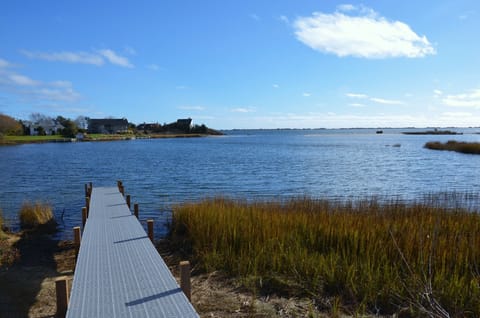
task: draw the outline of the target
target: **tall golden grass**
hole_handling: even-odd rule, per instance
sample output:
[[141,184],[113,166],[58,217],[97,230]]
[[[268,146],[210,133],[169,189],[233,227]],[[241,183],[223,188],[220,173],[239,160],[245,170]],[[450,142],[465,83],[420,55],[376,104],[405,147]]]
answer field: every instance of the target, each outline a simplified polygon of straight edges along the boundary
[[250,203],[218,198],[175,207],[171,231],[173,239],[192,253],[196,266],[206,271],[221,270],[248,281],[256,281],[255,287],[264,292],[291,293],[293,289],[317,299],[328,297],[341,299],[344,309],[354,312],[369,312],[390,314],[406,308],[415,314],[444,316],[480,315],[480,215],[457,207],[443,207],[430,200],[424,202],[408,204],[397,202],[382,203],[375,199],[342,203],[304,198],[295,199],[282,203],[276,202]]
[[429,149],[436,150],[443,150],[454,151],[469,154],[480,154],[480,142],[461,142],[450,140],[445,143],[437,142],[427,142],[424,147]]
[[19,216],[20,224],[21,228],[26,229],[38,228],[41,227],[47,229],[47,228],[51,229],[55,227],[56,225],[51,205],[47,203],[38,201],[34,203],[28,202],[23,203],[20,209]]

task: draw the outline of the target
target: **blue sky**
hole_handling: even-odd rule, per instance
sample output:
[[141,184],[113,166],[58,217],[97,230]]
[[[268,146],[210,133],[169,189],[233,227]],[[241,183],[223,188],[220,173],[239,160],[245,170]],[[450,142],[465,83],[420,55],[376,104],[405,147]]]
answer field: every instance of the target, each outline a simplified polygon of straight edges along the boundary
[[38,112],[52,116],[126,117],[130,122],[170,122],[189,116],[197,123],[220,129],[243,128],[263,128],[480,126],[480,4],[479,0],[365,1],[258,0],[176,1],[30,1],[17,0],[0,2],[0,112],[25,120],[31,113]]

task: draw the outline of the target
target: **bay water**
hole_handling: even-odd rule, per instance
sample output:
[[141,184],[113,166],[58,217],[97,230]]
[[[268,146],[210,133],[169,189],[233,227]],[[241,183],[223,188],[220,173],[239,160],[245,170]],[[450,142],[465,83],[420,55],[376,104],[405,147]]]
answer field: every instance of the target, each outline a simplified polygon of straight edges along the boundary
[[14,230],[18,229],[17,214],[23,202],[40,200],[50,202],[60,226],[59,239],[71,239],[71,228],[81,224],[81,209],[84,205],[84,183],[91,182],[96,186],[116,186],[116,180],[122,180],[133,201],[139,203],[141,220],[151,218],[155,220],[157,234],[164,234],[170,218],[172,205],[219,196],[245,200],[282,200],[294,197],[307,197],[346,200],[379,197],[406,200],[416,200],[428,195],[448,192],[467,193],[478,197],[480,193],[480,156],[425,149],[424,144],[429,141],[480,141],[479,129],[455,129],[464,135],[403,135],[404,129],[384,129],[382,134],[376,134],[375,129],[346,129],[320,130],[240,130],[226,131],[225,136],[198,138],[144,139],[123,141],[31,144],[0,147],[0,206],[8,225]]

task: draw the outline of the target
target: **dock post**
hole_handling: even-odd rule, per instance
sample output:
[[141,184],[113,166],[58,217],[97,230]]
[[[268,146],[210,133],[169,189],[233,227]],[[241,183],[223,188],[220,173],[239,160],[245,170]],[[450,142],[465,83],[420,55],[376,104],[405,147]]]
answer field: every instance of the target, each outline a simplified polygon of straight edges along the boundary
[[88,197],[85,197],[87,212],[88,213],[89,212],[90,198],[91,197],[86,196]]
[[139,207],[138,203],[135,203],[134,206],[134,214],[137,219],[138,219],[139,215]]
[[191,290],[190,269],[190,265],[189,261],[181,261],[179,266],[180,268],[180,286],[182,290],[190,302],[191,298]]
[[148,236],[152,242],[153,244],[154,240],[153,223],[154,221],[150,219],[148,221],[147,219],[148,235]]
[[85,197],[89,196],[89,189],[87,184],[86,182],[84,186],[85,188]]
[[80,247],[81,237],[80,230],[80,226],[79,228],[78,226],[73,228],[74,236],[75,253],[76,259],[78,256]]
[[125,196],[125,189],[123,185],[121,185],[119,190],[122,195]]
[[57,308],[56,313],[56,317],[65,317],[67,310],[69,299],[69,293],[67,281],[67,277],[63,276],[61,277],[60,277],[55,280],[56,290],[56,304]]
[[126,203],[129,209],[131,208],[131,197],[130,195],[126,195]]
[[82,209],[82,227],[85,228],[85,226],[87,219],[87,209],[88,208],[84,207]]

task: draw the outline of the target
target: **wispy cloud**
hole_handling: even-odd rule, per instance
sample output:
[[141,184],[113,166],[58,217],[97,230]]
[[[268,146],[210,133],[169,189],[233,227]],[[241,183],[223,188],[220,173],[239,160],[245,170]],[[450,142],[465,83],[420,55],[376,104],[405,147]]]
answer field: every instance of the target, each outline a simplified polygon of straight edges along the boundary
[[238,113],[252,113],[256,111],[253,107],[238,107],[230,110],[231,112]]
[[26,76],[19,74],[13,73],[8,75],[8,79],[10,80],[11,84],[15,85],[24,86],[35,86],[39,85],[39,82],[32,79]]
[[290,24],[290,21],[288,17],[284,15],[281,15],[278,19],[281,21],[286,24]]
[[99,53],[111,63],[115,65],[116,65],[129,68],[133,68],[133,66],[126,57],[123,57],[119,55],[112,50],[108,49],[103,49],[105,50],[100,50]]
[[157,71],[161,69],[160,68],[157,64],[151,64],[147,65],[147,68],[153,71]]
[[59,62],[75,63],[84,64],[89,64],[93,65],[100,66],[104,64],[104,60],[100,55],[84,52],[65,52],[67,51],[59,52],[34,52],[26,50],[21,50],[20,52],[27,57],[31,59],[46,60],[46,61]]
[[279,85],[277,84],[272,84],[272,87],[276,89],[280,88],[279,87]]
[[405,104],[401,101],[395,100],[391,100],[380,98],[371,97],[370,100],[376,103],[387,105],[402,105]]
[[321,52],[334,54],[340,57],[350,56],[373,59],[378,58],[403,57],[414,58],[423,57],[436,53],[434,48],[426,37],[417,35],[406,23],[398,21],[390,21],[380,15],[373,10],[363,6],[341,5],[337,12],[331,13],[314,12],[311,16],[297,18],[293,24],[297,39],[313,49]]
[[11,63],[5,60],[0,58],[0,69],[5,68],[11,67],[12,65]]
[[250,18],[256,21],[260,21],[260,18],[257,14],[253,13],[249,15]]
[[474,89],[466,93],[454,95],[449,95],[445,96],[442,100],[443,104],[453,107],[479,108],[480,108],[480,89]]
[[301,95],[304,97],[310,97],[311,95],[311,93],[305,92]]
[[30,77],[13,71],[9,69],[0,67],[0,93],[3,92],[13,96],[16,96],[24,100],[28,100],[37,103],[45,103],[58,101],[61,102],[74,102],[81,99],[81,95],[74,90],[72,83],[65,81],[58,81],[46,82],[30,78]]
[[352,98],[364,99],[368,98],[368,95],[355,93],[347,93],[346,96]]
[[[368,100],[379,104],[388,105],[402,105],[405,103],[403,102],[398,100],[394,100],[381,98],[375,97],[371,97],[366,94],[356,93],[347,93],[346,96],[353,99],[357,99]],[[362,103],[362,107],[365,106]]]
[[205,110],[205,107],[201,106],[192,106],[184,105],[186,106],[181,106],[177,107],[178,109],[185,110],[197,111],[201,111]]
[[354,107],[360,108],[365,107],[367,107],[363,104],[359,103],[350,103],[349,106]]
[[440,89],[435,89],[433,92],[436,97],[438,97],[442,95],[443,95],[443,91],[439,90]]
[[62,62],[80,64],[86,64],[100,66],[104,65],[107,62],[116,65],[129,68],[133,68],[133,66],[128,59],[128,58],[121,56],[111,49],[105,49],[92,52],[70,52],[66,51],[58,52],[37,52],[26,50],[19,51],[28,58],[33,59],[55,62]]

